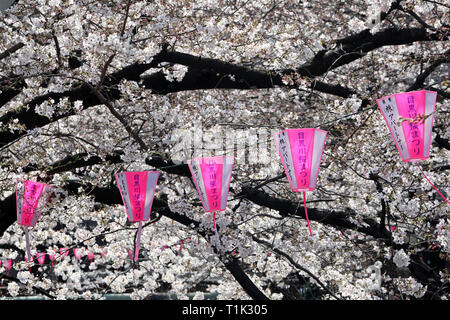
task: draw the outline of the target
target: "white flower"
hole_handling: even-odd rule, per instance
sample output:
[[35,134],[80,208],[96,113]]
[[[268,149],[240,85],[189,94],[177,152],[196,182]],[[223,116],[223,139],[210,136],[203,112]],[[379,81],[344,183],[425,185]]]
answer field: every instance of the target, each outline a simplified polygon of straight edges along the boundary
[[18,295],[19,289],[19,285],[15,282],[11,282],[9,283],[7,288],[10,295],[14,297]]
[[348,25],[350,30],[356,31],[357,32],[362,30],[366,27],[365,26],[364,22],[359,19],[356,17],[349,21]]
[[417,298],[421,298],[426,293],[427,287],[418,282],[413,278],[409,277],[410,278],[394,279],[394,282],[399,289],[404,293],[409,295],[413,295]]
[[36,113],[45,116],[49,118],[53,115],[55,109],[53,103],[55,102],[52,100],[47,100],[42,103],[36,106]]
[[61,4],[61,0],[50,0],[48,4],[51,6],[59,6]]
[[33,276],[31,275],[29,271],[19,271],[17,275],[17,277],[22,283],[26,284],[28,281],[32,280]]
[[80,100],[78,100],[74,102],[74,107],[73,107],[75,111],[80,112],[83,107],[83,102]]
[[393,261],[399,268],[408,266],[410,262],[410,260],[409,256],[405,253],[403,249],[402,249],[398,251],[394,254]]

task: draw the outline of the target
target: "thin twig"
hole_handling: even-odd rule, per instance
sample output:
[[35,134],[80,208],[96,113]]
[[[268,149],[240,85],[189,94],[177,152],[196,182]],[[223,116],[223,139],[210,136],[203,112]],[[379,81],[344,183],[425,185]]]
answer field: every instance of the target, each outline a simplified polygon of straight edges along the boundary
[[96,88],[87,82],[85,82],[87,86],[91,89],[94,94],[100,101],[102,103],[107,107],[112,114],[117,119],[121,122],[125,129],[134,140],[138,143],[142,150],[146,150],[147,146],[144,142],[138,135],[135,131],[133,131],[131,127],[122,115],[121,116],[113,106],[109,100],[105,98],[103,94]]
[[129,9],[131,4],[131,0],[128,0],[127,6],[126,9],[125,17],[120,34],[121,37],[123,37],[125,30],[126,24],[129,14]]
[[113,53],[108,59],[102,69],[100,77],[100,80],[96,87],[97,90],[99,90],[103,84],[105,78],[106,72],[108,68],[116,54],[117,53]]
[[319,278],[315,276],[312,272],[295,262],[291,256],[280,250],[271,246],[271,244],[264,240],[258,238],[253,235],[252,234],[252,239],[256,242],[260,243],[269,248],[276,253],[281,256],[287,259],[292,265],[298,269],[303,271],[309,275],[312,278],[325,290],[332,296],[337,300],[342,300],[336,296],[326,285],[321,282]]

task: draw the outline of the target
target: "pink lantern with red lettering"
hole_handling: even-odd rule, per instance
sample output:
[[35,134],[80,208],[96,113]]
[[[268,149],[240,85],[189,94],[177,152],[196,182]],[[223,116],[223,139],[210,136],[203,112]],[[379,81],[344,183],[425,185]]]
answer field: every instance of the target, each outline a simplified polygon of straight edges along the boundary
[[[432,131],[437,92],[425,90],[421,90],[394,94],[378,99],[377,103],[386,123],[403,162],[418,162],[429,158],[431,146]],[[450,203],[425,175],[419,165],[417,165],[424,176],[430,184],[444,199],[448,203]]]
[[140,172],[123,172],[115,174],[115,176],[125,207],[129,222],[139,222],[134,259],[136,262],[138,259],[140,239],[142,228],[142,221],[146,221],[150,219],[151,210],[159,174],[157,171],[144,171]]
[[187,162],[197,189],[198,194],[204,208],[205,212],[213,212],[213,222],[216,235],[217,233],[215,218],[216,212],[222,211],[226,210],[229,188],[234,161],[234,156],[214,156],[212,157],[205,157],[188,160]]
[[377,103],[394,140],[396,146],[400,154],[402,161],[407,162],[424,160],[429,157],[436,99],[437,93],[432,91],[425,90],[394,94],[377,100]]
[[32,258],[30,250],[29,234],[28,229],[30,227],[34,227],[42,213],[42,209],[49,200],[51,193],[53,187],[43,183],[39,183],[27,180],[18,180],[16,187],[16,196],[17,218],[18,224],[24,226],[26,239],[27,257],[27,261],[31,261]]
[[306,207],[306,191],[313,191],[315,188],[325,143],[327,132],[316,128],[302,128],[298,129],[288,129],[280,131],[274,134],[275,141],[288,181],[293,192],[303,192],[305,213],[311,237],[312,234]]

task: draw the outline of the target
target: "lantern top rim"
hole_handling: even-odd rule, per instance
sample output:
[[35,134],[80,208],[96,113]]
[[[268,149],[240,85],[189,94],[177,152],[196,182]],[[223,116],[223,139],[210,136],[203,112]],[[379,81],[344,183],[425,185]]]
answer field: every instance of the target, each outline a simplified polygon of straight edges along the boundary
[[327,133],[328,132],[322,129],[316,128],[287,128],[285,129],[279,130],[277,133],[285,131],[302,130],[315,130]]
[[315,187],[310,187],[312,188],[298,188],[294,189],[292,188],[290,189],[294,192],[303,192],[314,191],[315,189]]
[[32,180],[24,179],[17,179],[16,182],[16,186],[18,182],[30,182],[36,184],[44,185],[52,188],[54,188],[56,187],[49,184],[42,182],[37,182]]
[[187,162],[188,164],[194,161],[198,161],[203,162],[206,160],[211,159],[232,159],[234,162],[234,156],[211,156],[207,157],[200,157],[194,158],[187,160]]
[[113,174],[115,175],[123,173],[138,173],[147,172],[156,173],[160,174],[160,171],[152,170],[144,170],[140,171],[123,171],[115,173]]
[[425,93],[429,92],[432,93],[437,93],[436,91],[423,89],[424,90],[415,90],[411,91],[399,92],[391,94],[384,96],[383,97],[376,100],[377,102],[381,100],[385,99],[389,97],[401,95],[408,94],[424,92]]

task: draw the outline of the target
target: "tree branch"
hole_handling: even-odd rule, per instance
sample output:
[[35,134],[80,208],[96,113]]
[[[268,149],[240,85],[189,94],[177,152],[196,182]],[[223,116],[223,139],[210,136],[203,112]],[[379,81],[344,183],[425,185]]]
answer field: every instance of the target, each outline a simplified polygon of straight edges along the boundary
[[[50,123],[67,117],[75,114],[75,110],[70,110],[66,112],[54,114],[49,118],[36,113],[36,106],[49,99],[53,99],[57,104],[62,98],[67,98],[71,103],[78,100],[83,101],[83,110],[102,103],[99,98],[87,83],[83,83],[63,92],[51,92],[35,98],[30,101],[21,109],[9,111],[0,117],[0,123],[6,124],[13,119],[18,119],[20,124],[24,125],[29,130],[42,127]],[[133,81],[139,81],[142,73],[155,66],[153,63],[139,64],[141,63],[134,63],[105,77],[104,85],[114,89],[109,90],[111,100],[120,99],[120,92],[112,87],[118,84],[123,79]],[[0,131],[0,147],[1,147],[17,139],[26,133],[20,130],[12,130],[5,129]],[[45,76],[61,76],[59,75],[42,75]]]
[[[310,78],[321,75],[328,71],[349,63],[361,57],[368,52],[384,46],[408,44],[419,41],[444,40],[448,38],[448,33],[443,37],[439,34],[430,34],[425,29],[414,28],[410,29],[387,29],[372,35],[370,33],[352,42],[341,45],[336,49],[323,52],[317,55],[309,62],[294,70],[285,70],[280,73],[269,71],[258,71],[218,60],[194,56],[178,52],[170,52],[165,48],[148,64],[140,64],[136,63],[112,74],[105,79],[105,85],[112,87],[117,84],[123,79],[134,81],[141,81],[140,74],[162,62],[167,62],[181,64],[189,67],[192,71],[186,75],[180,83],[168,81],[161,72],[156,73],[142,78],[145,87],[160,93],[165,93],[185,90],[221,88],[271,88],[275,86],[285,86],[281,78],[297,73],[303,77]],[[73,111],[55,115],[50,119],[35,113],[35,106],[50,98],[54,99],[56,103],[66,96],[70,101],[83,100],[83,108],[102,103],[99,97],[85,84],[61,93],[50,93],[36,98],[29,102],[26,107],[20,110],[11,111],[0,117],[0,121],[4,124],[15,118],[28,129],[40,127],[73,114]],[[4,130],[0,134],[0,147],[20,137],[25,132]],[[347,97],[354,92],[338,85],[332,86],[323,84],[322,88],[329,93],[334,93]],[[110,100],[120,99],[120,93],[116,87],[111,93]],[[236,82],[223,75],[232,74],[237,77]],[[320,88],[320,82],[312,80],[314,89]],[[219,82],[217,74],[221,77]]]
[[450,61],[450,49],[443,54],[429,65],[416,79],[416,80],[411,86],[410,85],[406,91],[413,91],[418,89],[422,87],[427,77],[438,67],[442,64],[445,63],[449,63]]
[[[296,71],[301,75],[307,77],[314,77],[319,76],[329,71],[354,61],[365,55],[369,52],[385,46],[398,45],[403,45],[421,41],[439,41],[440,33],[428,33],[425,29],[421,28],[398,29],[390,28],[378,32],[372,35],[369,31],[364,31],[357,37],[351,35],[351,39],[345,39],[339,40],[340,44],[335,49],[326,51],[321,51],[309,62],[299,67]],[[444,35],[444,39],[448,39],[449,31]]]
[[120,36],[123,37],[125,30],[126,25],[129,14],[129,9],[131,4],[131,0],[128,0],[126,8],[126,11],[124,21],[120,32]]
[[0,53],[0,60],[1,60],[18,50],[24,46],[24,43],[20,42],[5,50],[4,52]]
[[273,248],[273,246],[268,242],[264,240],[258,238],[254,235],[252,235],[252,239],[256,242],[262,244],[268,248],[270,248],[272,251],[288,260],[294,267],[306,273],[313,279],[326,291],[337,300],[341,300],[324,284],[320,281],[320,279],[307,269],[303,267],[294,261],[294,259],[284,252],[277,248]]
[[[355,230],[383,241],[388,245],[397,246],[393,242],[391,234],[386,229],[380,228],[380,224],[373,220],[368,218],[364,219],[364,222],[369,226],[359,226],[349,220],[349,216],[354,216],[357,214],[352,210],[346,207],[345,211],[328,211],[312,208],[308,208],[309,221],[317,221],[324,225],[326,225],[340,229],[348,229]],[[304,212],[298,210],[298,206],[295,202],[285,199],[276,198],[269,195],[266,192],[248,187],[243,187],[240,193],[235,196],[238,197],[242,197],[258,205],[274,210],[278,211],[281,216],[285,217],[294,216],[306,219]]]
[[120,121],[128,133],[139,145],[142,150],[146,150],[147,146],[144,142],[139,136],[131,127],[125,119],[125,118],[121,116],[113,106],[109,100],[104,97],[104,96],[99,90],[88,83],[86,83],[88,86],[99,100],[101,102],[106,106],[114,117]]

